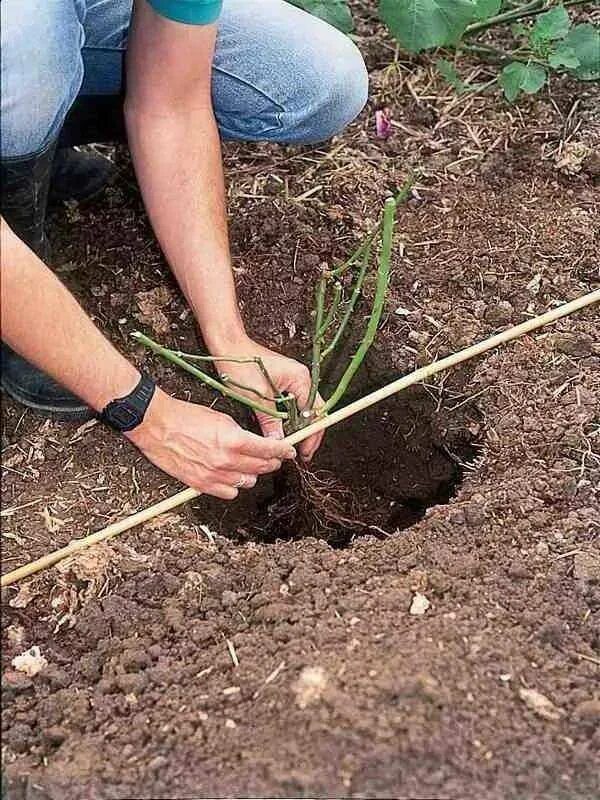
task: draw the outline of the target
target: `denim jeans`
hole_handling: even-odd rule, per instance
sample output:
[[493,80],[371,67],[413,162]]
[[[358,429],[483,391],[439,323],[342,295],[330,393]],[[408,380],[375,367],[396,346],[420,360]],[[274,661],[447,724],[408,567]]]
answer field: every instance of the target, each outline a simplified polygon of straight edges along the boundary
[[[221,134],[225,139],[295,143],[311,143],[325,140],[343,129],[358,114],[366,102],[368,79],[362,56],[350,39],[320,20],[282,0],[225,0],[219,24],[212,80],[213,105]],[[79,94],[87,96],[117,95],[123,92],[124,57],[133,0],[1,0],[1,58],[1,158],[20,158],[40,151],[58,135],[70,107]]]

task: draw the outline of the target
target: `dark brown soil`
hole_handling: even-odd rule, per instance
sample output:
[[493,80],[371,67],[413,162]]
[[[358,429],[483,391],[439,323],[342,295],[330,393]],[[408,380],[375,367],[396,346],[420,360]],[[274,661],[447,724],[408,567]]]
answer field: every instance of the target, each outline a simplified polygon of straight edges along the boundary
[[[351,491],[364,526],[307,535],[299,524],[271,525],[278,488],[270,478],[231,506],[204,498],[3,593],[3,755],[10,800],[124,800],[130,798],[254,797],[450,798],[454,800],[595,800],[600,794],[600,477],[599,434],[600,334],[597,306],[495,352],[330,431],[314,468],[334,474],[338,485]],[[599,144],[598,86],[556,81],[549,93],[510,109],[495,95],[454,100],[425,58],[388,70],[393,51],[363,14],[359,30],[372,75],[372,106],[344,136],[326,147],[308,150],[236,145],[227,148],[235,271],[248,328],[265,343],[303,359],[308,345],[310,290],[317,266],[348,253],[377,215],[383,196],[400,185],[411,165],[423,169],[416,196],[400,214],[392,287],[381,333],[355,394],[599,286],[600,191],[591,167],[579,154]],[[3,572],[174,492],[178,485],[147,464],[133,448],[97,425],[83,429],[40,421],[8,401],[3,405]],[[57,269],[105,331],[177,396],[212,402],[207,392],[135,348],[128,334],[142,324],[164,341],[197,348],[194,327],[149,231],[125,154],[118,152],[121,174],[115,187],[91,206],[60,209],[51,222]],[[36,645],[49,664],[31,679],[13,668],[12,658]],[[372,110],[385,101],[399,125],[386,143],[374,138]],[[431,604],[422,616],[408,612],[418,594]]]

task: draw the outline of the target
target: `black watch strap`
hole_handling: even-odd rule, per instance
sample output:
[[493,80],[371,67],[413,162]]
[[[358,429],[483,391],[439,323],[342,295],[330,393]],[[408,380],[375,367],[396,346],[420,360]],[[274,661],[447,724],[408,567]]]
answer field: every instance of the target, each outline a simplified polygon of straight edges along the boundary
[[156,389],[155,383],[146,375],[142,374],[140,380],[131,393],[124,397],[116,399],[107,404],[99,416],[100,420],[117,431],[122,432],[131,431],[141,423]]

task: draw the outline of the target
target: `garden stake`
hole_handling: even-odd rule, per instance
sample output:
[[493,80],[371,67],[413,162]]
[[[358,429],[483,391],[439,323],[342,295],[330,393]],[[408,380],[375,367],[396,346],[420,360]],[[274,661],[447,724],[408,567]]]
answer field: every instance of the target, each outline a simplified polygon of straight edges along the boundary
[[[424,381],[434,375],[558,320],[595,303],[600,303],[600,288],[482,341],[421,368],[321,418],[286,437],[285,442],[295,445],[312,435],[334,425],[414,384]],[[200,492],[192,488],[187,488],[166,499],[113,524],[97,532],[72,542],[68,545],[1,576],[0,586],[4,587],[44,569],[49,568],[64,558],[82,550],[89,546],[108,539],[198,497]]]

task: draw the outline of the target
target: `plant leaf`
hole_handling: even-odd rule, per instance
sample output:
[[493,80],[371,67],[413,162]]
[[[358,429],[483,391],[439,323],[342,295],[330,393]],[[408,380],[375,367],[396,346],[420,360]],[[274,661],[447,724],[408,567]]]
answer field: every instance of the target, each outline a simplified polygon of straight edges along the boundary
[[485,20],[499,13],[502,5],[502,0],[474,0],[475,4],[474,16],[476,20]]
[[565,44],[573,48],[576,56],[580,63],[574,70],[576,76],[582,80],[600,80],[600,29],[589,23],[583,23],[572,27],[565,40]]
[[328,23],[339,30],[347,34],[352,32],[354,25],[352,15],[346,0],[289,0],[293,5],[297,6]]
[[459,40],[468,24],[473,20],[475,11],[475,2],[471,0],[379,0],[379,10],[381,18],[404,49],[414,53],[427,49],[455,43]]
[[548,62],[554,69],[562,66],[570,69],[574,69],[580,66],[580,62],[573,47],[567,44],[563,41],[558,43],[555,49],[548,54]]
[[566,36],[571,25],[569,16],[564,6],[559,5],[538,16],[530,34],[532,44],[546,43]]
[[499,82],[503,89],[506,98],[509,102],[513,102],[517,98],[521,91],[529,94],[533,94],[540,90],[546,81],[547,77],[546,71],[541,65],[518,62],[510,62],[501,72],[499,76]]

